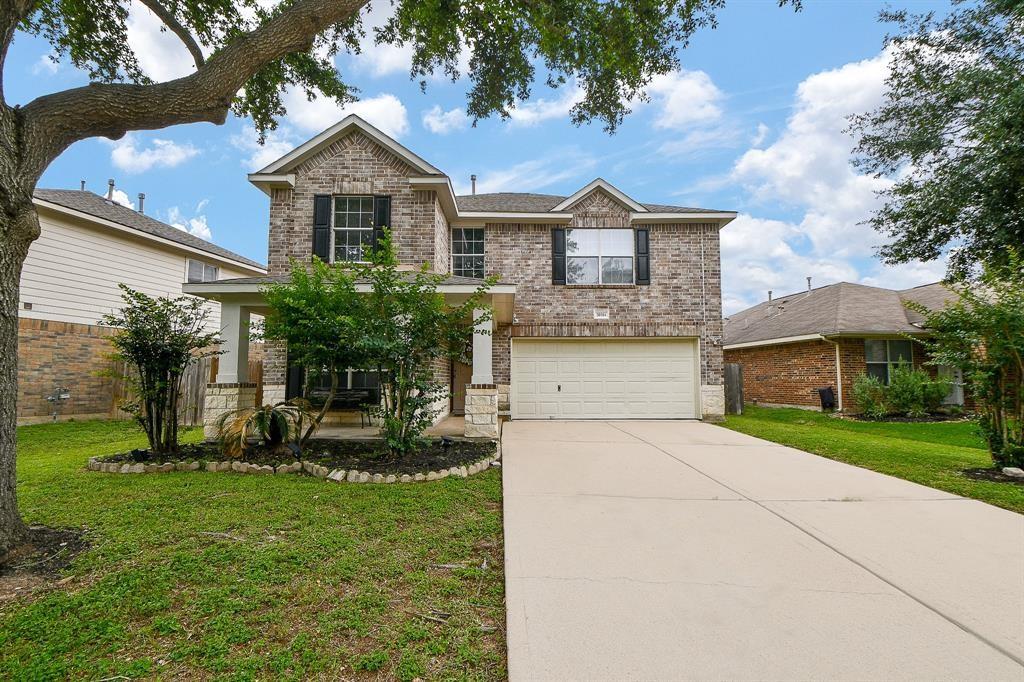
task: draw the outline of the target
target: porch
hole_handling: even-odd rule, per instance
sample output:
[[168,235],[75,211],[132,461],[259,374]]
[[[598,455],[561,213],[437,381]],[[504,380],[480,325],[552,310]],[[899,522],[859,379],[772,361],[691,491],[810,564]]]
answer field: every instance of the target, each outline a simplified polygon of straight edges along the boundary
[[[183,293],[219,302],[221,309],[222,346],[215,380],[207,386],[204,415],[204,431],[207,438],[215,438],[217,419],[226,412],[255,405],[257,388],[249,376],[250,323],[254,315],[265,316],[270,312],[262,292],[268,284],[286,282],[286,275],[231,279],[183,285]],[[444,404],[431,431],[433,435],[459,435],[476,438],[495,438],[499,437],[498,394],[493,375],[494,358],[491,334],[497,325],[511,323],[516,285],[500,284],[493,286],[483,302],[494,312],[490,320],[483,320],[486,308],[475,309],[473,315],[472,370],[469,382],[465,387],[465,418],[450,419],[450,397]],[[288,385],[286,349],[267,343],[262,392],[264,404],[275,404],[296,393]],[[375,427],[365,426],[357,411],[336,414],[319,432],[319,438],[361,438],[375,433]],[[477,289],[479,281],[461,277],[449,277],[437,289],[453,305],[464,303]],[[369,284],[357,284],[357,290],[369,291]],[[447,384],[449,396],[453,388],[450,378]]]

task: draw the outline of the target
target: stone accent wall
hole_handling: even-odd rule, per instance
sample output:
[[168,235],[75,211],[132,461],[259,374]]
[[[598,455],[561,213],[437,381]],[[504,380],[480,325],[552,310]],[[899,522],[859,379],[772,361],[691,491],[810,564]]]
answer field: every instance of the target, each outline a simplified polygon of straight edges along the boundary
[[495,386],[485,387],[475,387],[471,385],[466,392],[465,421],[465,437],[497,438],[499,434],[498,405],[498,391]]
[[307,160],[295,169],[295,185],[293,189],[274,190],[271,197],[268,266],[270,275],[285,274],[290,270],[290,259],[305,263],[311,259],[313,226],[313,197],[318,194],[333,194],[390,195],[392,201],[391,214],[394,237],[400,261],[404,264],[419,266],[426,262],[442,272],[448,272],[449,239],[446,221],[439,207],[435,191],[415,190],[407,179],[420,174],[398,157],[359,131],[354,131]]
[[[486,224],[485,251],[487,272],[499,274],[503,282],[516,284],[515,324],[499,326],[493,337],[495,382],[509,383],[509,337],[516,336],[685,336],[701,338],[701,385],[722,385],[722,355],[720,341],[722,334],[718,228],[714,225],[661,224],[646,226],[650,230],[652,279],[650,285],[586,286],[552,285],[551,275],[551,224]],[[601,191],[596,199],[581,199],[572,209],[579,212],[572,222],[587,226],[628,227],[628,210],[610,208]],[[594,321],[594,308],[608,308],[610,320]]]
[[204,436],[208,441],[217,438],[218,422],[223,414],[242,408],[255,406],[257,389],[256,384],[248,383],[228,383],[222,384],[212,383],[207,385],[204,408]]
[[113,350],[109,340],[112,330],[103,326],[20,318],[18,336],[18,419],[22,424],[49,420],[54,407],[45,399],[59,386],[70,388],[71,398],[59,406],[60,417],[93,418],[110,418],[115,412],[112,379],[98,375],[111,367],[109,356]]

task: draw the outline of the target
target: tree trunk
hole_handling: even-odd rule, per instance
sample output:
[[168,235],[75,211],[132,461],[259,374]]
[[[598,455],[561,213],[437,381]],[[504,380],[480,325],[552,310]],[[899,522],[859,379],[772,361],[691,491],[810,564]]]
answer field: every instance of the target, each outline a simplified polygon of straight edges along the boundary
[[30,195],[13,196],[13,183],[0,182],[3,189],[0,193],[0,555],[4,554],[24,536],[27,528],[18,511],[16,492],[16,437],[18,381],[18,317],[20,276],[29,245],[39,234],[38,220]]

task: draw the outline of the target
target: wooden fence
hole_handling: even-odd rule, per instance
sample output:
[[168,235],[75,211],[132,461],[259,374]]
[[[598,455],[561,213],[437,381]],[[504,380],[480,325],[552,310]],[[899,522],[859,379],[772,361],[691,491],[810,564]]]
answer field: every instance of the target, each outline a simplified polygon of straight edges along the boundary
[[[218,365],[218,357],[204,357],[193,363],[188,367],[181,381],[178,415],[180,424],[188,426],[202,425],[207,384],[215,381]],[[128,369],[124,362],[115,362],[113,368],[113,397],[112,414],[121,418],[128,418],[127,414],[120,409],[121,404],[134,398],[130,383],[120,378],[127,374]],[[257,384],[256,405],[262,404],[262,360],[249,359],[249,381]]]

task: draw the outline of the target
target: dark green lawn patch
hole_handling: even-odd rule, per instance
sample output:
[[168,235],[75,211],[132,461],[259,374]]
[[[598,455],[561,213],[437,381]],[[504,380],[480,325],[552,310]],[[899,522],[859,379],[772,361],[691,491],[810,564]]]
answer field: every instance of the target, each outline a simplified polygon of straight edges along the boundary
[[[432,439],[421,451],[403,456],[395,456],[385,450],[382,440],[334,440],[320,439],[311,441],[300,458],[290,454],[283,455],[258,447],[248,449],[241,460],[252,463],[270,465],[289,464],[297,459],[335,469],[357,470],[372,473],[414,474],[469,465],[480,461],[496,452],[495,442],[454,439]],[[161,463],[175,460],[222,461],[228,459],[216,443],[188,443],[181,448],[180,452],[170,457],[155,455],[144,448],[101,457],[99,461],[110,462]]]
[[[19,492],[22,511],[29,523],[84,530],[91,547],[65,568],[65,581],[0,603],[0,679],[99,679],[117,676],[192,679],[505,679],[503,563],[500,472],[494,468],[474,476],[413,485],[327,486],[317,479],[300,476],[239,476],[181,472],[150,476],[100,476],[83,469],[89,456],[127,451],[145,445],[137,429],[128,422],[85,422],[24,427],[19,430]],[[202,435],[193,430],[185,438],[196,443]]]
[[980,480],[976,472],[968,470],[992,469],[992,460],[974,424],[968,421],[953,421],[922,423],[871,422],[842,419],[807,410],[746,406],[743,415],[729,415],[723,425],[728,428],[827,457],[884,473],[1019,512],[1024,513],[1024,486],[997,480]]

